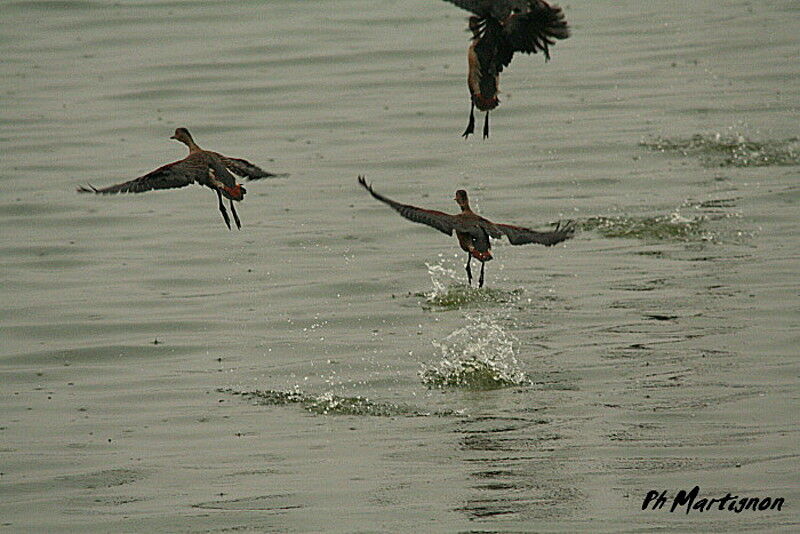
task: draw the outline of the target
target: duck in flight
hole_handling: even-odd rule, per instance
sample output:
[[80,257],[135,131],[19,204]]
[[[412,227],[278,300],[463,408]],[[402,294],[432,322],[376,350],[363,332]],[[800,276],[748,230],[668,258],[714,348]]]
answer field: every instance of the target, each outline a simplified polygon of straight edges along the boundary
[[515,52],[532,53],[543,52],[546,61],[550,60],[549,47],[555,44],[555,39],[565,39],[569,37],[569,29],[561,8],[541,0],[446,0],[474,14],[469,19],[469,29],[472,33],[472,42],[468,50],[468,86],[471,96],[471,108],[469,122],[462,136],[467,137],[474,132],[475,122],[474,111],[476,107],[485,113],[483,139],[489,137],[489,112],[499,106],[498,91],[499,75],[510,63]]
[[241,223],[233,202],[242,200],[246,191],[244,187],[236,182],[235,175],[251,180],[287,175],[270,173],[244,159],[228,157],[218,153],[201,149],[195,142],[186,128],[177,128],[171,138],[185,144],[189,150],[188,156],[183,159],[163,166],[140,177],[120,184],[98,189],[91,185],[78,187],[77,191],[83,193],[109,194],[126,193],[137,193],[159,189],[180,188],[195,183],[208,187],[216,192],[218,199],[218,207],[227,226],[231,230],[230,218],[223,203],[223,196],[230,200],[230,206],[237,228],[241,228]]
[[505,235],[513,246],[533,243],[551,246],[573,237],[575,230],[574,222],[557,223],[552,231],[540,232],[518,226],[494,223],[480,216],[471,210],[466,190],[458,190],[455,194],[455,199],[462,211],[454,215],[404,204],[394,201],[374,191],[371,185],[367,183],[363,176],[359,176],[358,181],[374,198],[388,205],[405,218],[415,222],[428,225],[450,236],[455,232],[460,246],[468,255],[466,270],[469,284],[472,284],[471,262],[473,258],[481,262],[481,269],[478,286],[483,288],[485,263],[493,259],[490,238],[498,239]]

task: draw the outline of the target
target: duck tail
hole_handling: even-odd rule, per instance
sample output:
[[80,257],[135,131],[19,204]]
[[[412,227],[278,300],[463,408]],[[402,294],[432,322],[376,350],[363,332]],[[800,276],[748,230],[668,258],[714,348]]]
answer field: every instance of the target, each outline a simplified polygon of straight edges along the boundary
[[482,262],[493,260],[493,256],[490,250],[482,252],[476,249],[472,249],[470,252],[472,256]]
[[246,189],[240,184],[236,184],[235,186],[231,187],[225,187],[224,189],[227,194],[228,198],[232,200],[241,201],[246,193]]

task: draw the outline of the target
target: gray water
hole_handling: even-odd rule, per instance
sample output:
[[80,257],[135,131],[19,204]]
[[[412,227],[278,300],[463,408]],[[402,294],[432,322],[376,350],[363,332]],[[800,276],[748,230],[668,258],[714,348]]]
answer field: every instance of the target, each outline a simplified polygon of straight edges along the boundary
[[[445,2],[179,1],[79,2],[5,2],[0,6],[2,287],[0,378],[0,525],[7,531],[142,532],[224,532],[796,531],[798,527],[798,204],[799,4],[794,1],[575,2],[563,4],[574,35],[554,48],[552,62],[520,54],[503,74],[501,105],[493,114],[490,140],[460,138],[467,119],[465,12]],[[574,218],[581,229],[574,239],[553,248],[496,244],[484,291],[465,288],[464,258],[454,238],[403,220],[356,185],[359,173],[396,200],[454,213],[453,190],[468,189],[478,210],[493,220],[546,229],[549,223]],[[168,139],[177,126],[189,127],[200,145],[291,176],[247,184],[240,231],[224,228],[212,191],[198,187],[115,197],[77,195],[75,186],[117,184],[184,156],[186,148]],[[756,512],[640,510],[648,490],[687,491],[697,484],[705,496],[784,497],[783,511]]]

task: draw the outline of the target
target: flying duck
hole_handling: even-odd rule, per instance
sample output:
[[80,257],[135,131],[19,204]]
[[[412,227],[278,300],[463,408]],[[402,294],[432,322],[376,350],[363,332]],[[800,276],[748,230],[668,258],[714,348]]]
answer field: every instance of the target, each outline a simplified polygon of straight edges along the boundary
[[566,39],[570,35],[568,26],[561,8],[541,0],[446,0],[475,14],[469,18],[468,30],[472,33],[472,42],[468,50],[468,71],[467,82],[471,97],[471,108],[469,122],[462,136],[466,138],[474,132],[475,121],[474,112],[475,107],[485,112],[483,139],[489,137],[489,112],[499,106],[498,91],[499,75],[510,63],[515,52],[532,53],[543,52],[546,62],[550,59],[549,46],[554,45],[556,39]]
[[455,215],[396,202],[374,191],[371,184],[368,184],[363,176],[359,176],[358,181],[374,198],[388,205],[405,218],[415,222],[428,225],[450,236],[455,232],[462,250],[468,253],[468,259],[465,267],[469,284],[472,284],[471,262],[473,258],[481,262],[481,269],[478,288],[483,287],[485,263],[493,259],[490,238],[498,239],[505,235],[513,246],[533,243],[551,246],[573,237],[575,230],[574,221],[558,222],[552,231],[540,232],[518,226],[494,223],[472,211],[470,207],[466,190],[456,190],[455,199],[462,211]]
[[124,193],[137,193],[159,189],[180,188],[195,183],[205,186],[215,191],[218,197],[218,207],[227,226],[231,229],[230,219],[221,197],[229,198],[231,211],[238,229],[242,226],[233,202],[242,200],[246,191],[242,185],[237,183],[234,174],[252,180],[278,176],[286,176],[268,172],[244,159],[228,157],[218,153],[201,149],[195,142],[186,128],[177,128],[171,138],[185,144],[189,150],[188,156],[183,159],[163,166],[140,177],[120,184],[98,189],[91,185],[78,187],[77,191],[83,193],[111,194]]

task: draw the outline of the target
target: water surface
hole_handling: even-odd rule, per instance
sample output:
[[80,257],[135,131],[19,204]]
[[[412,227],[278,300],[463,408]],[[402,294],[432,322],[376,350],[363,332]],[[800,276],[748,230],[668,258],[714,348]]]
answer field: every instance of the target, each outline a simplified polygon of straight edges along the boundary
[[[574,36],[553,48],[553,61],[519,55],[504,73],[490,140],[460,138],[470,107],[465,82],[465,13],[445,2],[151,1],[4,2],[0,9],[1,84],[0,154],[1,281],[0,523],[10,531],[505,532],[517,531],[789,531],[798,529],[797,449],[798,243],[798,7],[796,2],[622,2],[565,3]],[[494,220],[541,228],[561,219],[576,219],[581,230],[574,239],[552,249],[497,244],[482,292],[465,288],[464,258],[454,239],[404,220],[369,197],[355,182],[360,173],[392,199],[454,212],[453,191],[465,187],[479,210]],[[75,194],[78,184],[111,185],[183,157],[185,148],[168,138],[177,126],[188,127],[201,145],[291,176],[247,185],[240,232],[225,229],[212,192],[198,188],[105,198]],[[706,494],[785,497],[783,512],[686,514],[640,511],[646,491],[689,489],[697,483]]]

